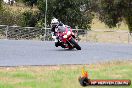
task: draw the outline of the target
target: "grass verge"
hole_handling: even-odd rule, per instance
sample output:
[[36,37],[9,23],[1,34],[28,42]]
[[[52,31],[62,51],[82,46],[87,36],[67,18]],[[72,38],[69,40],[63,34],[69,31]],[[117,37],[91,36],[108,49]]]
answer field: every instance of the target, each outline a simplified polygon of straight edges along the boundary
[[[87,72],[88,70],[89,76],[92,79],[128,79],[132,80],[132,61],[113,61],[111,62],[102,63],[87,65],[70,65],[52,66],[31,66],[13,67],[0,67],[0,88],[82,88],[79,83],[78,81],[78,77],[81,76],[81,68],[84,67]],[[115,86],[117,87],[97,87],[98,88],[132,88],[132,85],[127,87],[125,86],[119,87]],[[88,87],[91,88],[97,88],[95,87]]]

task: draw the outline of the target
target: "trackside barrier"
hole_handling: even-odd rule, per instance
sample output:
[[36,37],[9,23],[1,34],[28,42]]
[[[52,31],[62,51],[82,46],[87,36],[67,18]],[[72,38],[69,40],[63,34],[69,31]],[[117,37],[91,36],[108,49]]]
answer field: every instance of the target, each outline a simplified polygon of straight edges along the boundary
[[[0,25],[0,39],[18,40],[35,40],[50,41],[52,40],[51,36],[51,32],[50,29],[52,28],[46,28],[45,30],[45,27],[41,28],[33,27],[28,27],[12,26],[4,25]],[[123,31],[117,30],[119,31],[115,30],[117,31],[111,30],[91,30],[77,29],[73,29],[74,34],[75,33],[79,40],[85,42],[83,41],[90,42],[111,42],[128,43],[132,43],[132,33],[129,33],[129,31]]]
[[[46,28],[45,30],[45,27],[41,28],[33,27],[27,27],[13,26],[4,25],[0,25],[0,39],[8,39],[15,40],[19,40],[23,39],[24,41],[24,39],[29,40],[41,40],[45,41],[43,40],[50,41],[52,40],[51,36],[51,32],[50,29],[52,28]],[[83,35],[87,33],[87,31],[82,29],[73,29],[73,32],[78,34],[79,35]]]
[[132,34],[131,36],[132,33],[128,32],[130,31],[122,30],[91,30],[86,32],[88,33],[82,36],[78,36],[81,38],[81,41],[92,42],[102,42],[109,43],[107,42],[114,43],[132,43]]

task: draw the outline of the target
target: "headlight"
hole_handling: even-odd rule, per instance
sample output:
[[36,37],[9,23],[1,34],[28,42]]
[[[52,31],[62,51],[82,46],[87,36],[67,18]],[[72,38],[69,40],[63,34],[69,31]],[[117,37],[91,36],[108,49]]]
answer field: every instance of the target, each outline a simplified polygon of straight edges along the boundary
[[64,35],[63,38],[67,38],[67,35]]
[[70,35],[72,33],[69,31],[68,30],[67,35]]

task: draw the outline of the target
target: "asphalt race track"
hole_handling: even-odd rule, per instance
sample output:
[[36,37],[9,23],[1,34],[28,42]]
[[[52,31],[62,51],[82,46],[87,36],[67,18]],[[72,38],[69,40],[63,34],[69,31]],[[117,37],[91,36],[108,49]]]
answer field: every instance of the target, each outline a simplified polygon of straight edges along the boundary
[[35,41],[21,40],[0,40],[0,66],[14,66],[33,65],[51,65],[70,64],[89,64],[94,63],[107,61],[114,60],[132,60],[132,45],[130,44],[121,44],[95,43],[79,43],[82,48],[82,50],[80,51],[75,50],[77,49],[71,50],[67,50],[60,48],[62,47],[57,48],[54,46],[54,42]]

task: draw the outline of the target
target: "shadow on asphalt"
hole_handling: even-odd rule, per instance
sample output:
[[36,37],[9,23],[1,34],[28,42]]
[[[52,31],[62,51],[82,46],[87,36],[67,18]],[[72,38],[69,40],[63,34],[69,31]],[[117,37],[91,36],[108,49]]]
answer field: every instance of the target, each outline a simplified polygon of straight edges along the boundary
[[77,51],[79,50],[73,49],[55,49],[55,51]]

